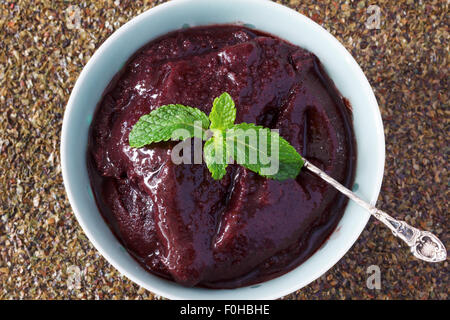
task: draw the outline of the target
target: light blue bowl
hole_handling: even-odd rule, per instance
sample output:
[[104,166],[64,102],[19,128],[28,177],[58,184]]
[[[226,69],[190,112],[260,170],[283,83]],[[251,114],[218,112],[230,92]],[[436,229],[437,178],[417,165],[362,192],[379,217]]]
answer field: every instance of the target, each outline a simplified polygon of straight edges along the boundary
[[95,202],[90,185],[86,164],[86,154],[89,126],[95,109],[107,85],[132,54],[151,40],[168,32],[188,26],[231,23],[240,23],[276,35],[316,54],[322,62],[328,74],[341,92],[350,102],[353,108],[354,126],[358,151],[355,183],[358,187],[357,194],[375,205],[381,186],[385,159],[383,126],[376,99],[366,78],[356,62],[341,44],[323,28],[304,16],[290,9],[272,2],[263,0],[177,0],[160,5],[136,17],[116,31],[96,52],[82,71],[71,94],[65,113],[62,131],[61,153],[62,169],[65,187],[74,212],[86,235],[102,255],[123,274],[141,286],[161,296],[176,299],[274,299],[298,290],[322,275],[341,259],[357,239],[369,219],[369,214],[350,201],[336,230],[325,244],[303,264],[283,276],[252,286],[235,289],[219,290],[199,288],[187,288],[148,273],[132,258],[112,233],[101,216]]

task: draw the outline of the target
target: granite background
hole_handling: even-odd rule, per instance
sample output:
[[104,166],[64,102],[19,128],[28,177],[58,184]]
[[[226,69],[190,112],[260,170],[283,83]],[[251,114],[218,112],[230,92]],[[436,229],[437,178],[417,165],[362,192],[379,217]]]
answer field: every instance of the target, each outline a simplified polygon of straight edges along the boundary
[[[8,1],[0,0],[0,282],[0,299],[150,299],[159,298],[119,274],[90,244],[77,222],[66,197],[61,174],[59,154],[60,134],[65,106],[78,75],[89,58],[107,37],[128,20],[163,1]],[[280,1],[318,22],[344,44],[360,65],[372,85],[380,106],[386,134],[386,170],[378,206],[413,225],[434,232],[449,246],[449,180],[448,174],[449,136],[448,79],[449,63],[448,0],[300,1]],[[429,264],[414,259],[403,244],[379,223],[372,219],[358,241],[339,263],[323,276],[298,292],[288,295],[284,299],[449,299],[449,263]],[[367,289],[367,267],[378,265],[381,271],[381,290]],[[365,25],[371,15],[367,10],[370,5],[377,5],[381,11],[380,29],[370,29]]]

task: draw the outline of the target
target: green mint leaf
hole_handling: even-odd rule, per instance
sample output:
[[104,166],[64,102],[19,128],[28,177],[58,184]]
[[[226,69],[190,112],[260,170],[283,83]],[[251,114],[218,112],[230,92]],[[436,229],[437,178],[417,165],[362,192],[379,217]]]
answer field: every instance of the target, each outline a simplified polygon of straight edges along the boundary
[[[178,104],[171,104],[162,106],[154,110],[150,113],[141,117],[133,127],[129,135],[129,143],[131,147],[139,148],[152,143],[163,141],[167,141],[171,139],[176,140],[182,140],[193,137],[205,139],[205,132],[208,128],[210,124],[207,115],[198,109]],[[181,131],[177,129],[185,129]]]
[[204,159],[207,166],[212,176],[216,180],[221,180],[226,173],[227,164],[226,157],[225,141],[222,137],[214,136],[212,138],[205,142],[203,150],[204,154]]
[[[131,147],[141,147],[156,142],[172,140],[183,140],[193,137],[201,138],[206,141],[203,149],[205,162],[214,179],[219,180],[225,175],[228,164],[227,159],[233,159],[237,163],[265,177],[277,180],[284,180],[297,177],[304,163],[303,159],[291,145],[277,133],[272,131],[268,128],[249,123],[234,124],[236,117],[236,108],[230,95],[225,92],[214,100],[212,109],[209,117],[199,109],[177,104],[165,105],[140,118],[138,122],[134,125],[129,135],[129,143]],[[209,131],[213,133],[212,137],[209,136]]]
[[291,145],[277,133],[267,128],[253,124],[245,123],[241,123],[234,126],[226,132],[227,153],[227,157],[231,157],[239,164],[265,177],[277,180],[284,180],[297,177],[304,163],[300,155],[292,145]]
[[209,118],[211,122],[211,129],[225,130],[232,127],[235,121],[236,117],[236,110],[234,102],[230,95],[225,92],[213,101],[213,106],[209,115]]

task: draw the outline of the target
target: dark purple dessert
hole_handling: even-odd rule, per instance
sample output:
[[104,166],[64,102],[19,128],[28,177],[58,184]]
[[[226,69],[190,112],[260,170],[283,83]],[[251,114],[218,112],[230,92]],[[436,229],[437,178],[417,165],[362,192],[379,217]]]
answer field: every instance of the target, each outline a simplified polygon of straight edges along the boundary
[[157,143],[140,149],[130,148],[128,140],[129,132],[140,117],[163,105],[178,103],[198,108],[208,114],[214,98],[227,91],[236,103],[237,113],[236,123],[249,122],[280,130],[280,135],[292,144],[299,153],[349,188],[353,184],[356,150],[350,109],[322,69],[319,60],[312,53],[270,35],[238,26],[210,26],[176,31],[153,41],[138,52],[110,85],[98,107],[91,128],[88,155],[88,166],[96,201],[103,216],[128,251],[150,272],[185,285],[215,288],[232,288],[257,283],[283,274],[302,263],[319,248],[335,228],[346,206],[346,199],[330,186],[305,170],[294,180],[278,181],[266,179],[238,165],[230,165],[226,176],[220,181],[213,180],[205,164],[175,165],[171,160],[171,149],[176,142]]

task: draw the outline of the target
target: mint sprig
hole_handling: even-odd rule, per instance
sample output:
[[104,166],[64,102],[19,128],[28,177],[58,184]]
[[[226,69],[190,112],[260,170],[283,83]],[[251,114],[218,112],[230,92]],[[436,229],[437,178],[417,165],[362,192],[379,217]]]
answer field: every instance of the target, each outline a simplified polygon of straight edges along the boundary
[[[236,110],[234,102],[229,94],[225,92],[214,100],[209,117],[199,109],[178,104],[174,104],[162,106],[148,114],[141,117],[131,130],[129,137],[130,146],[138,148],[156,142],[172,140],[183,140],[187,138],[195,137],[206,140],[203,148],[204,160],[214,179],[218,180],[224,177],[229,162],[233,161],[262,176],[280,181],[297,177],[304,163],[302,158],[292,145],[284,139],[276,132],[264,127],[249,123],[235,124]],[[183,129],[183,135],[178,134],[178,129]]]

